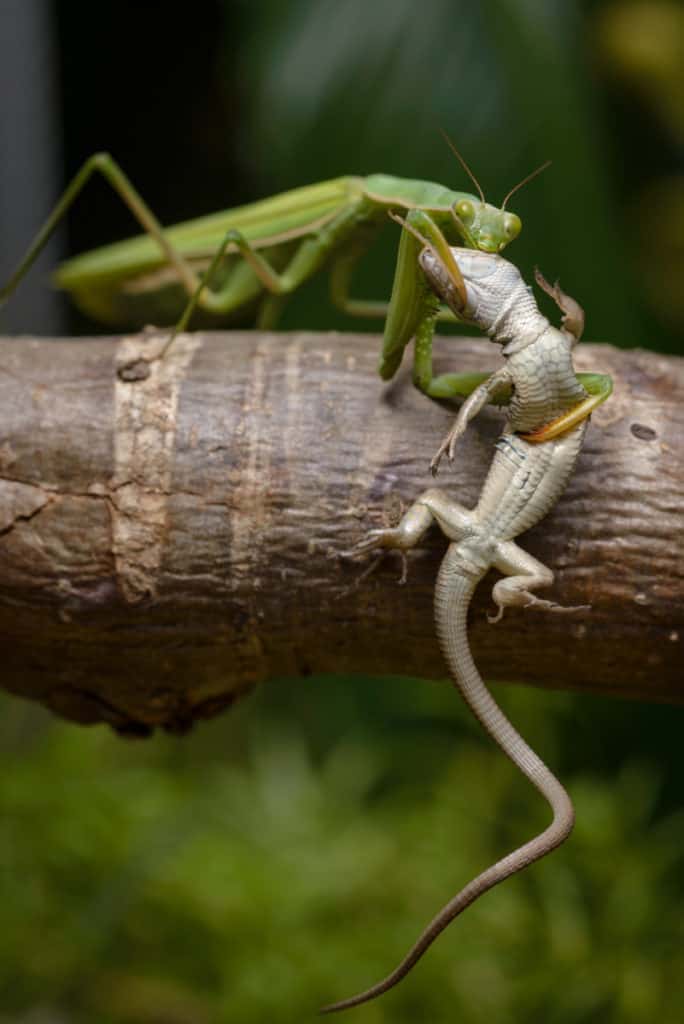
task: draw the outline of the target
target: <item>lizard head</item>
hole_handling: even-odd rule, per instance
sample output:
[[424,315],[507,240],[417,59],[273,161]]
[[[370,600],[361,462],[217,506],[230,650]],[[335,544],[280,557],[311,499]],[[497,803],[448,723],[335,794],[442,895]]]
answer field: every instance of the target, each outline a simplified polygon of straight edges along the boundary
[[457,315],[490,334],[503,311],[525,286],[519,271],[516,266],[498,254],[465,248],[451,247],[450,252],[460,272],[465,289],[466,303],[461,302],[463,291],[453,279],[447,268],[436,252],[426,247],[419,256],[420,264],[434,290],[440,297]]
[[539,310],[531,290],[526,284],[517,267],[499,254],[457,247],[449,247],[450,263],[455,264],[458,274],[457,278],[432,247],[426,247],[419,255],[420,264],[435,292],[461,318],[485,332],[491,340],[503,345],[505,356],[513,351],[510,347],[514,338],[518,347],[528,344],[539,336],[550,324]]

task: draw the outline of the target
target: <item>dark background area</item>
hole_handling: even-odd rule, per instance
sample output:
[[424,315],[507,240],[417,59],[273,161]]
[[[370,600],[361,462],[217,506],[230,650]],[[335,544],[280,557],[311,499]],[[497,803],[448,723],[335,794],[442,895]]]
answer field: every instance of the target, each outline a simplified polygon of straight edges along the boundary
[[[7,2],[0,8],[0,260],[5,276],[58,193],[88,155],[102,148],[113,153],[163,222],[167,224],[339,174],[382,171],[470,190],[437,128],[448,130],[495,202],[545,158],[554,165],[514,199],[524,232],[508,253],[529,275],[535,262],[583,302],[589,339],[682,353],[684,233],[684,93],[677,44],[682,9],[674,3],[492,1],[371,4],[358,0],[168,3]],[[364,987],[391,968],[436,908],[472,874],[543,826],[546,810],[460,707],[450,687],[405,679],[275,681],[239,708],[183,739],[160,736],[138,744],[60,723],[28,705],[4,697],[0,726],[0,880],[0,1024],[167,1024],[313,1020],[316,1006]],[[558,770],[578,804],[578,831],[565,849],[489,896],[455,925],[396,994],[354,1013],[358,1022],[543,1021],[555,1024],[673,1024],[683,1016],[681,710],[511,687],[496,694],[525,735]],[[94,181],[73,209],[58,243],[64,255],[134,233],[129,215],[104,183]],[[71,333],[90,327],[63,303],[52,305],[46,281],[57,255],[53,247],[3,312],[3,330]],[[286,310],[284,327],[358,329],[358,323],[332,311],[323,276],[297,294]],[[397,232],[392,225],[363,266],[361,292],[381,298],[391,283]]]

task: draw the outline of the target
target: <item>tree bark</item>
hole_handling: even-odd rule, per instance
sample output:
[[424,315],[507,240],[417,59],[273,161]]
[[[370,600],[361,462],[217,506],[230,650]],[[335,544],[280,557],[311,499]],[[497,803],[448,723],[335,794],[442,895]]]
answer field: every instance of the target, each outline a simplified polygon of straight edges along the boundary
[[[180,336],[163,359],[150,362],[164,338],[150,333],[122,339],[6,339],[0,343],[0,631],[3,643],[2,685],[78,722],[106,721],[122,732],[143,733],[156,726],[179,730],[227,705],[257,682],[273,677],[332,672],[444,677],[432,623],[432,589],[445,539],[437,533],[409,556],[408,585],[399,587],[400,563],[393,554],[362,579],[363,566],[338,555],[432,484],[428,462],[452,420],[453,411],[418,394],[405,373],[387,387],[376,376],[379,338],[344,334],[215,333]],[[554,512],[521,543],[557,573],[552,596],[565,605],[591,604],[592,612],[571,617],[510,610],[495,627],[486,622],[492,578],[480,587],[471,612],[471,640],[476,659],[485,678],[675,701],[684,699],[682,664],[682,536],[684,360],[584,343],[576,353],[577,368],[611,372],[616,383],[613,398],[595,413],[575,476]],[[452,468],[446,465],[438,481],[467,505],[475,503],[502,421],[502,413],[488,409],[471,425]],[[493,369],[500,357],[488,341],[454,338],[440,341],[438,368]]]

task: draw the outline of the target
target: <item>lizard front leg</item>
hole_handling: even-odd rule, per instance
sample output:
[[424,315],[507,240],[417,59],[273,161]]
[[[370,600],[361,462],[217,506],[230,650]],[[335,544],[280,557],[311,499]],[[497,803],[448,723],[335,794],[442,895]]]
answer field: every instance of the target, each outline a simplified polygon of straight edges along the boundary
[[486,404],[492,401],[494,395],[503,388],[510,387],[512,382],[512,377],[510,372],[505,366],[495,372],[473,391],[460,408],[455,421],[430,463],[430,470],[434,477],[437,473],[440,461],[445,453],[449,460],[453,460],[456,443],[464,433],[470,420],[474,418]]

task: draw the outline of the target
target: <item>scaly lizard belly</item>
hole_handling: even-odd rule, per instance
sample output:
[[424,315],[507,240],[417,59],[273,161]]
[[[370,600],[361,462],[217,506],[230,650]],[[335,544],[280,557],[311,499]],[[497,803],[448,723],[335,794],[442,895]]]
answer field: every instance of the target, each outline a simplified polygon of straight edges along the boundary
[[504,433],[497,441],[495,454],[477,505],[473,512],[483,534],[497,541],[510,540],[539,522],[555,504],[566,485],[579,455],[587,425],[586,421],[558,438],[542,445],[532,444],[513,433]]
[[550,325],[537,340],[509,357],[507,367],[513,380],[513,395],[510,407],[509,423],[512,430],[523,433],[536,430],[567,412],[585,399],[587,393],[576,377],[571,359],[571,347],[567,339]]

